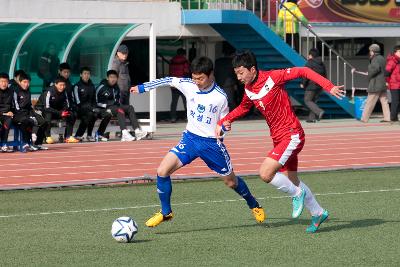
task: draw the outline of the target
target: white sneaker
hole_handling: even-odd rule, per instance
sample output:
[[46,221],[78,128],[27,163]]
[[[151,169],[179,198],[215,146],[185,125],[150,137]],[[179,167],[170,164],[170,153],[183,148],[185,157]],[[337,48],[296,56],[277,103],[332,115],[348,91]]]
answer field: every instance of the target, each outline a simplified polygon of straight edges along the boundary
[[105,142],[107,142],[109,140],[105,137],[100,135],[98,135],[98,141]]
[[13,149],[9,148],[7,145],[3,145],[1,148],[1,151],[6,153],[13,152]]
[[131,135],[127,130],[123,130],[122,132],[122,136],[121,140],[122,142],[126,141],[130,142],[128,141],[134,141],[137,139]]
[[94,137],[92,136],[86,136],[86,140],[89,142],[95,142],[96,141]]
[[140,140],[146,137],[148,133],[147,132],[142,130],[138,128],[139,129],[135,129],[135,132],[136,140]]

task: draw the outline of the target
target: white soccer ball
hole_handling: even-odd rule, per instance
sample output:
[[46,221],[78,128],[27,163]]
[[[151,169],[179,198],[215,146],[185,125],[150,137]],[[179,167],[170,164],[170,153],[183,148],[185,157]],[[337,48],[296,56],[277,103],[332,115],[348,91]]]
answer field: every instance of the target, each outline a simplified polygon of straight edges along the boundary
[[128,217],[120,217],[114,221],[112,225],[111,233],[113,238],[118,242],[123,243],[127,243],[133,241],[135,236],[138,232],[138,228],[137,224],[132,218]]

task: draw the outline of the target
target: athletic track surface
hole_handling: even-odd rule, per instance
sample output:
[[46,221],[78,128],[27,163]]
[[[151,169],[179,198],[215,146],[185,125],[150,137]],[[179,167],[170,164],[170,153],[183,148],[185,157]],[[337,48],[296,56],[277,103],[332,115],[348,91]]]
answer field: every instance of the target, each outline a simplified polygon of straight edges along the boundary
[[[49,145],[50,150],[31,153],[6,153],[0,154],[0,190],[48,187],[119,182],[133,180],[140,178],[154,178],[158,164],[169,149],[177,144],[182,129],[166,129],[156,133],[154,140],[143,140],[135,142],[82,143],[76,144],[59,144]],[[326,122],[310,125],[305,125],[306,137],[306,144],[299,157],[299,171],[313,171],[358,168],[400,166],[400,125],[392,125],[376,123],[362,124],[353,120],[344,120],[340,121]],[[247,122],[239,123],[239,125],[224,141],[230,154],[235,172],[242,175],[257,175],[259,167],[272,145],[268,130],[264,129],[264,121]],[[202,161],[198,160],[178,171],[172,178],[193,178],[212,177],[216,176]]]

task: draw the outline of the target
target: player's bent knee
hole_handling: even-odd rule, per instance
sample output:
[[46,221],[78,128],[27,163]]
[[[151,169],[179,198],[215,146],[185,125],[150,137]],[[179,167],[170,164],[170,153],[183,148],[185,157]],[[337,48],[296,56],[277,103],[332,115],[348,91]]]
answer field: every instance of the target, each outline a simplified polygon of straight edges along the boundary
[[159,166],[157,170],[157,175],[163,177],[169,176],[170,174],[168,169],[162,166]]
[[274,177],[276,173],[276,171],[274,170],[269,169],[265,169],[261,168],[259,172],[260,177],[264,182],[269,183],[271,182]]
[[228,187],[233,189],[236,188],[236,184],[234,180],[230,179],[224,179],[224,182],[227,187],[228,185]]

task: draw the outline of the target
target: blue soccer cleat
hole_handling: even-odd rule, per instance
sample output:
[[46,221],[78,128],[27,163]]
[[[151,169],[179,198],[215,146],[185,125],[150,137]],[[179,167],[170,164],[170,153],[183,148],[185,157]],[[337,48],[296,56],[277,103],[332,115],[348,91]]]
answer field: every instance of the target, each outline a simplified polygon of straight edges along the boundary
[[322,214],[319,216],[312,216],[311,224],[306,230],[307,233],[314,233],[318,230],[320,226],[324,221],[328,219],[329,215],[329,213],[327,210],[323,210]]
[[298,218],[301,214],[304,208],[304,202],[306,194],[305,190],[302,187],[301,190],[301,194],[298,196],[292,198],[292,203],[293,209],[292,214],[292,218]]

